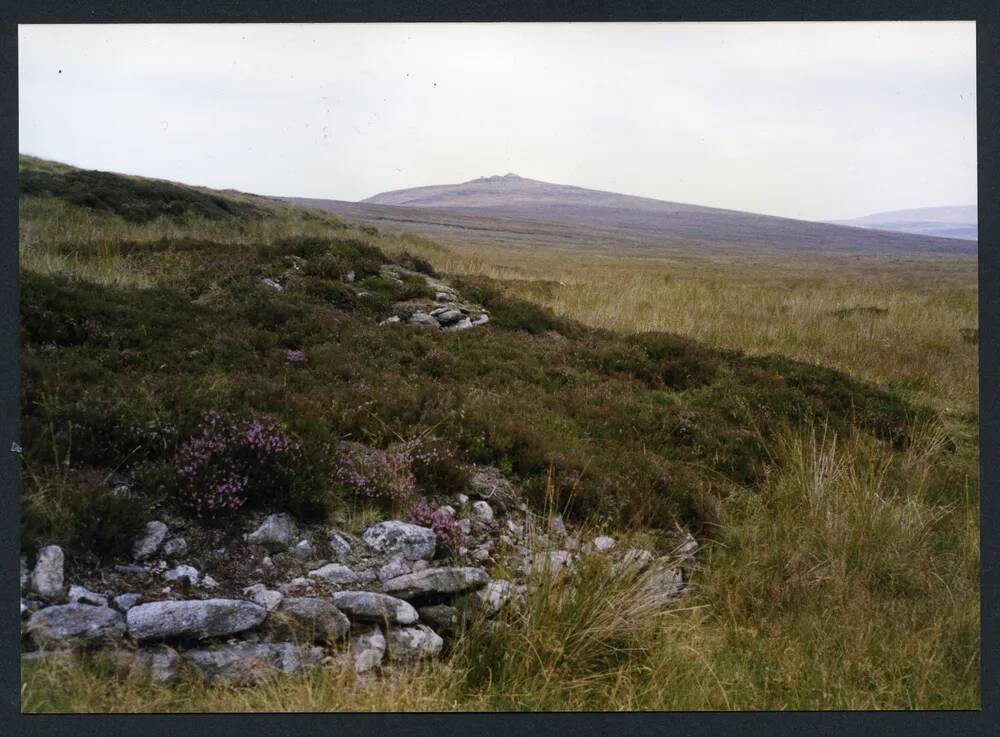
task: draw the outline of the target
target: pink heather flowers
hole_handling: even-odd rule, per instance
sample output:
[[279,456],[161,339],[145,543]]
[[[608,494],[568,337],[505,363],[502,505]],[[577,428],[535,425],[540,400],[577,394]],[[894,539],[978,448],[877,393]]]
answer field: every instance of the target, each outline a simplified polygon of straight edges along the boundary
[[453,515],[442,509],[434,510],[426,499],[419,499],[411,506],[409,518],[412,523],[431,528],[439,542],[452,550],[456,550],[467,542],[465,537],[459,528]]
[[356,495],[373,499],[385,499],[397,504],[411,497],[416,488],[416,482],[411,468],[412,460],[410,443],[403,443],[385,450],[368,448],[351,444],[342,446],[336,475],[339,481]]
[[213,517],[240,509],[254,491],[266,492],[268,488],[287,481],[290,471],[301,452],[301,443],[285,431],[273,417],[264,416],[243,420],[224,418],[216,412],[208,412],[200,432],[190,439],[181,447],[177,467],[179,484],[186,503],[199,517]]
[[304,350],[298,349],[291,349],[286,352],[285,365],[299,365],[304,364],[307,360]]

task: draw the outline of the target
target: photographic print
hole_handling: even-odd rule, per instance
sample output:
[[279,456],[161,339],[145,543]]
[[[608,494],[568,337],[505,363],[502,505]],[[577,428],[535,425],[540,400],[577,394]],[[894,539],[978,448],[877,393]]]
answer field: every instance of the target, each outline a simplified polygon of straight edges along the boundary
[[20,705],[23,713],[906,710],[980,709],[978,246],[975,22],[866,22],[19,25],[18,32],[20,363]]

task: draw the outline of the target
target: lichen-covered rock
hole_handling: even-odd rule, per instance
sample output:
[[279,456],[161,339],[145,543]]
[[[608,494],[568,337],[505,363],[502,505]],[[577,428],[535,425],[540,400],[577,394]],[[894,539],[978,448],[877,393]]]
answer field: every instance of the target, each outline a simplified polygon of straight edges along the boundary
[[493,616],[499,613],[514,595],[514,585],[509,581],[497,579],[491,581],[474,594],[482,611],[488,616]]
[[125,633],[125,623],[120,613],[108,607],[93,606],[85,604],[69,604],[58,606],[51,606],[37,611],[28,619],[27,630],[40,649],[54,649],[96,646],[107,642],[120,640]]
[[253,544],[261,545],[272,552],[279,552],[290,547],[297,533],[294,520],[287,514],[272,514],[267,517],[255,531],[247,536],[247,541]]
[[353,629],[348,650],[357,673],[364,673],[378,666],[383,660],[386,649],[386,639],[379,626],[375,624],[366,624]]
[[186,539],[181,537],[176,537],[165,541],[162,547],[162,555],[167,558],[174,559],[180,558],[187,554],[188,548]]
[[391,560],[380,568],[378,572],[378,577],[379,581],[383,582],[388,580],[405,574],[411,572],[411,568],[407,561],[401,556],[396,556]]
[[70,603],[78,603],[104,607],[108,605],[108,601],[106,596],[98,594],[78,585],[72,585],[69,590],[68,597]]
[[166,537],[168,529],[166,524],[161,521],[155,520],[147,523],[142,534],[139,535],[134,542],[132,552],[135,559],[139,561],[145,560],[156,554],[160,549]]
[[308,561],[314,558],[314,552],[312,547],[308,540],[302,539],[294,546],[294,552],[300,559]]
[[199,578],[199,571],[190,565],[179,565],[174,568],[163,573],[163,578],[168,581],[179,581],[185,578],[190,585],[197,585]]
[[345,535],[337,531],[331,531],[328,540],[328,546],[332,554],[339,559],[343,559],[350,555],[352,547],[349,541]]
[[593,541],[594,549],[600,552],[604,552],[614,547],[616,541],[612,538],[607,536],[598,536]]
[[286,598],[268,614],[265,627],[275,638],[292,640],[298,642],[310,642],[322,644],[335,642],[346,637],[350,629],[350,623],[345,615],[331,603],[317,598],[298,597]]
[[115,597],[113,601],[115,606],[119,611],[126,612],[141,601],[142,597],[136,593],[124,593]]
[[136,640],[146,640],[176,638],[201,639],[238,633],[256,627],[264,621],[266,614],[264,607],[249,601],[225,599],[208,599],[206,600],[160,601],[137,605],[129,609],[126,615],[129,634]]
[[302,648],[290,643],[261,644],[244,642],[209,648],[188,650],[182,654],[183,659],[194,667],[209,684],[249,685],[277,673],[295,673],[320,664],[322,657],[322,650],[312,647]]
[[348,567],[344,565],[336,563],[331,563],[309,572],[308,576],[322,580],[331,585],[336,586],[354,584],[358,579],[358,575]]
[[361,535],[364,542],[377,552],[389,555],[400,555],[408,560],[433,559],[436,546],[436,537],[432,529],[399,521],[384,521],[370,527]]
[[442,635],[453,635],[460,631],[464,618],[461,610],[455,607],[443,604],[423,606],[417,610],[422,622],[428,625],[436,632]]
[[386,633],[387,650],[389,658],[394,661],[403,662],[418,660],[437,656],[441,652],[444,640],[426,625],[418,624],[413,626],[389,628]]
[[331,597],[333,604],[352,620],[404,625],[418,622],[419,615],[412,605],[402,599],[382,593],[363,591],[343,591],[333,593]]
[[440,568],[429,568],[419,572],[407,574],[387,581],[383,584],[383,590],[387,593],[403,599],[425,599],[460,593],[481,587],[489,581],[489,576],[484,569],[470,567],[444,567]]
[[268,589],[263,583],[258,583],[248,587],[243,590],[243,594],[249,598],[253,602],[262,606],[268,611],[272,610],[279,605],[284,598],[284,594],[278,591]]
[[47,598],[55,598],[62,592],[64,585],[64,555],[62,549],[55,545],[49,545],[40,549],[38,553],[36,563],[31,575],[31,589],[40,596]]

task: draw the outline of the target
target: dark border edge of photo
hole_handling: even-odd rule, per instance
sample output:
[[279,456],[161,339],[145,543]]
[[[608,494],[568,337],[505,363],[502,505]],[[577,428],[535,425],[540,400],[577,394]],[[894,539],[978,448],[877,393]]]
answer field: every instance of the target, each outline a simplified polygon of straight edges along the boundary
[[994,247],[1000,237],[1000,217],[997,212],[1000,114],[1000,56],[998,49],[1000,6],[994,2],[923,2],[919,1],[767,2],[609,2],[544,0],[494,3],[429,0],[408,5],[382,0],[362,3],[306,1],[291,3],[260,0],[211,4],[194,0],[176,0],[167,6],[150,3],[58,0],[31,2],[17,0],[0,8],[0,159],[9,175],[0,179],[0,231],[5,245],[0,272],[2,359],[0,366],[0,513],[0,590],[13,590],[18,566],[19,532],[19,364],[17,28],[18,23],[311,22],[687,21],[908,20],[974,20],[977,24],[977,78],[979,242],[992,245],[979,251],[981,540],[981,711],[857,712],[740,712],[329,714],[208,714],[24,715],[20,713],[20,625],[11,599],[3,615],[0,678],[0,735],[200,735],[210,730],[218,737],[257,735],[381,734],[434,735],[522,734],[625,735],[800,735],[991,735],[1000,733],[1000,682],[997,677],[998,604],[1000,501],[997,497],[1000,462],[1000,314],[1000,253]]

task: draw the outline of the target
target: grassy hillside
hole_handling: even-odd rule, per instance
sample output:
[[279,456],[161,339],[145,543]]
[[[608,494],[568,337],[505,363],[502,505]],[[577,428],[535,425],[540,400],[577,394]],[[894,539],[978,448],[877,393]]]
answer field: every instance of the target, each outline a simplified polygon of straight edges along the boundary
[[[591,528],[625,536],[711,518],[721,523],[685,609],[663,615],[637,614],[626,634],[540,602],[502,635],[473,630],[446,662],[411,675],[404,689],[366,690],[342,672],[291,678],[245,690],[160,689],[121,681],[97,664],[47,664],[27,672],[23,706],[31,710],[177,709],[782,708],[974,707],[978,701],[977,481],[974,444],[916,394],[905,397],[880,375],[852,376],[810,363],[710,346],[674,334],[590,327],[595,314],[554,300],[537,271],[515,280],[494,265],[415,237],[350,226],[330,215],[256,197],[79,170],[21,158],[23,549],[57,541],[72,556],[111,555],[154,510],[186,511],[177,460],[184,442],[202,431],[209,411],[237,421],[268,416],[298,445],[296,460],[261,482],[250,505],[314,520],[361,512],[370,503],[339,483],[334,445],[345,438],[388,450],[417,439],[440,457],[417,477],[424,491],[460,490],[466,464],[494,463],[522,483],[534,506],[552,505]],[[429,332],[406,325],[378,325],[394,302],[423,295],[422,281],[387,279],[381,268],[394,262],[423,273],[443,268],[463,295],[489,308],[489,326],[459,333]],[[136,493],[125,499],[110,493],[108,480],[129,477]],[[624,280],[617,289],[621,301],[634,300]],[[284,282],[282,292],[261,283],[266,277]],[[779,309],[771,321],[791,333]]]

